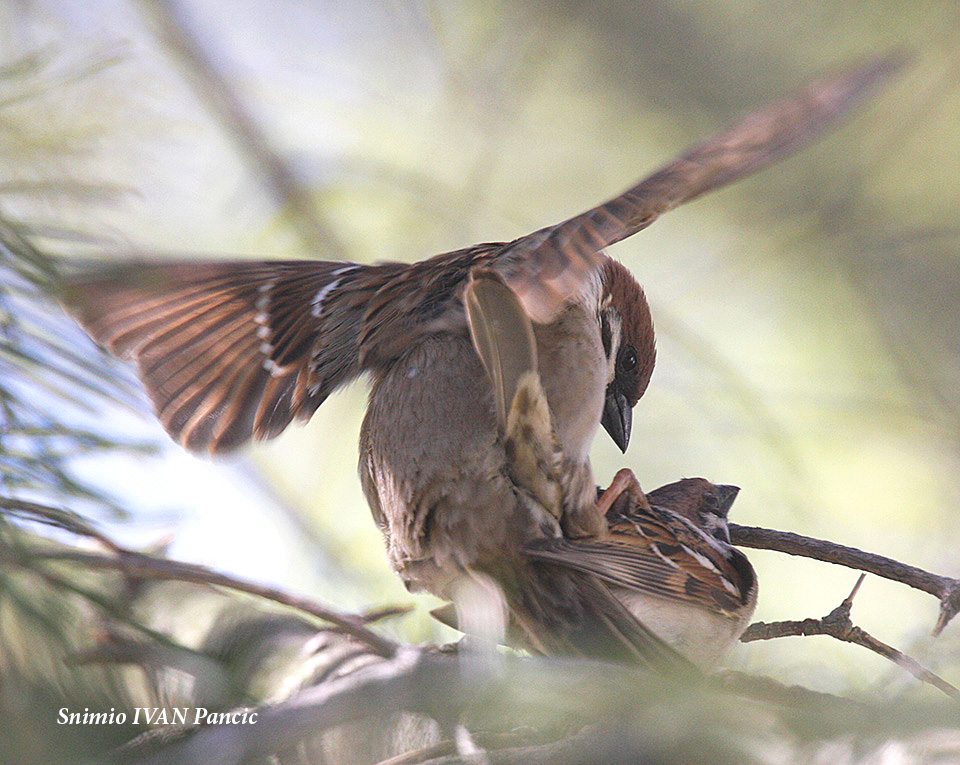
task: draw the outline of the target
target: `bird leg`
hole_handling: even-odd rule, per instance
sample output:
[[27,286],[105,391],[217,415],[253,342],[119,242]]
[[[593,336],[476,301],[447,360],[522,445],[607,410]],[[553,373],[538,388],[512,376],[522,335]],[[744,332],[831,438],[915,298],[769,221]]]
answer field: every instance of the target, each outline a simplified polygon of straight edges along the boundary
[[637,478],[630,468],[622,468],[615,475],[611,483],[598,499],[596,506],[602,517],[624,493],[637,507],[648,510],[650,506]]

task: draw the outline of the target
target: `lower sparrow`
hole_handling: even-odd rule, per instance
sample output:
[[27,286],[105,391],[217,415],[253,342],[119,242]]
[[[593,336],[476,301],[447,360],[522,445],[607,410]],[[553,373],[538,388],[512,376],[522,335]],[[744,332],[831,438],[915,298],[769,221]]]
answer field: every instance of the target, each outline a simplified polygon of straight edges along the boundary
[[689,478],[667,485],[648,493],[645,500],[629,492],[622,492],[605,515],[610,531],[606,538],[549,540],[528,547],[530,557],[557,566],[592,574],[601,580],[634,617],[703,670],[713,667],[744,631],[755,608],[757,593],[756,573],[745,555],[730,544],[726,516],[739,490],[736,486],[716,485],[702,478]]

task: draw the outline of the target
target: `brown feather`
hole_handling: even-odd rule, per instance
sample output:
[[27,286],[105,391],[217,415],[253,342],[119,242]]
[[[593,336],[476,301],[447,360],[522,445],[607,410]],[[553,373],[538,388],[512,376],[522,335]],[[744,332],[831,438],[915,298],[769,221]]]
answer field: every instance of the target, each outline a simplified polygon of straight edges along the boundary
[[749,114],[736,126],[696,146],[617,197],[557,225],[536,231],[504,247],[495,264],[534,320],[543,324],[551,321],[565,301],[582,290],[591,273],[601,262],[599,251],[646,228],[662,214],[709,191],[734,182],[798,151],[834,125],[873,90],[904,66],[904,56],[896,53],[884,55],[840,74],[815,80],[795,93]]
[[[693,521],[687,519],[688,507],[664,507],[653,503],[649,509],[634,504],[627,512],[612,510],[608,513],[609,535],[604,539],[552,540],[531,546],[531,557],[592,574],[611,585],[669,601],[686,603],[734,621],[752,596],[756,583],[752,567],[740,551],[733,547],[720,545]],[[700,496],[685,486],[684,493],[652,492],[646,497],[652,503],[673,497],[696,504]]]
[[493,386],[495,404],[501,429],[506,429],[508,412],[513,409],[521,378],[529,372],[536,375],[538,368],[536,347],[532,325],[515,295],[495,272],[474,269],[465,290],[463,300],[465,305],[471,339]]
[[[65,284],[64,301],[96,340],[117,353],[134,359],[164,428],[189,448],[222,451],[238,446],[252,436],[267,438],[278,434],[296,416],[307,418],[331,391],[360,374],[358,339],[362,328],[364,305],[353,300],[343,300],[355,275],[366,268],[352,263],[270,262],[239,262],[126,264],[93,270]],[[330,304],[342,301],[343,310],[331,311]],[[317,354],[317,345],[331,350],[328,354]]]

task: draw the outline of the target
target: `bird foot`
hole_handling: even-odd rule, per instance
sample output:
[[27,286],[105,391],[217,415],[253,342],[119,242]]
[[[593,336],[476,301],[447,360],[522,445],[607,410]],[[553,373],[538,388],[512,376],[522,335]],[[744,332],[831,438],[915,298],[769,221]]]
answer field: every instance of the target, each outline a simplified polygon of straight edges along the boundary
[[598,499],[596,506],[600,515],[604,516],[608,511],[621,496],[625,495],[639,508],[649,510],[650,506],[637,478],[630,468],[623,468],[616,473],[611,483]]

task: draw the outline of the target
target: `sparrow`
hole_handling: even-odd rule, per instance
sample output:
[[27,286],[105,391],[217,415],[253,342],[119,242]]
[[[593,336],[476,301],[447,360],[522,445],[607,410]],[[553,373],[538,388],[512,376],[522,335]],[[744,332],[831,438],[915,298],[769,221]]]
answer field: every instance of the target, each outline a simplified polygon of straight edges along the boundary
[[[507,572],[487,569],[501,582],[511,582],[503,591],[508,618],[503,625],[504,637],[513,645],[544,654],[579,655],[656,664],[657,668],[692,674],[684,658],[707,670],[745,627],[756,600],[756,578],[745,556],[731,546],[725,518],[739,488],[714,485],[703,479],[687,479],[651,492],[652,507],[631,469],[621,469],[605,491],[597,490],[596,512],[605,515],[604,532],[591,538],[563,537],[536,541],[512,557]],[[557,517],[578,464],[567,459],[557,436],[540,375],[532,324],[516,296],[494,272],[475,271],[466,289],[465,299],[470,335],[493,388],[497,425],[504,444],[508,472],[514,486]],[[441,621],[469,633],[471,614],[462,607],[445,607],[432,612]]]
[[726,516],[740,489],[736,486],[716,485],[702,478],[689,478],[661,487],[644,496],[621,494],[606,513],[609,534],[599,539],[557,539],[533,543],[526,551],[534,559],[562,569],[573,569],[597,577],[635,618],[703,671],[711,670],[745,630],[756,606],[758,578],[746,555],[730,543]]
[[[479,634],[542,654],[584,656],[642,663],[672,674],[690,675],[691,665],[629,612],[597,575],[570,567],[545,566],[519,547],[507,545],[495,555],[478,555],[455,583],[462,589],[444,592],[455,604],[432,612],[441,621],[468,633]],[[579,487],[593,479],[588,462],[570,458],[560,440],[542,381],[534,325],[517,297],[495,271],[474,270],[464,296],[471,340],[492,388],[496,427],[516,508],[526,508],[530,516],[556,518],[565,537],[574,537],[563,524],[564,511],[571,501],[579,500]],[[624,495],[643,496],[633,473],[621,471],[611,488],[591,505],[597,531],[592,536],[604,534],[603,510]],[[540,537],[556,538],[548,523],[540,528]],[[489,577],[494,587],[484,587],[477,574]]]
[[[901,64],[898,56],[885,56],[867,65],[808,85],[792,96],[753,113],[735,127],[691,149],[622,194],[583,213],[510,242],[480,244],[413,263],[367,264],[318,261],[118,263],[65,278],[61,300],[97,342],[134,362],[164,428],[188,449],[222,453],[239,447],[252,438],[274,438],[295,419],[307,419],[333,391],[365,373],[372,385],[360,437],[360,475],[365,496],[385,537],[391,563],[410,589],[451,597],[465,573],[495,571],[499,586],[510,588],[509,567],[526,544],[543,539],[603,536],[609,495],[598,505],[587,451],[600,425],[623,450],[630,443],[632,409],[647,388],[656,358],[653,326],[645,294],[627,269],[602,250],[648,226],[662,213],[790,154],[830,126]],[[565,477],[554,499],[538,497],[536,487],[519,482],[507,453],[490,378],[472,339],[465,299],[472,275],[492,272],[512,292],[531,322],[540,379]]]

